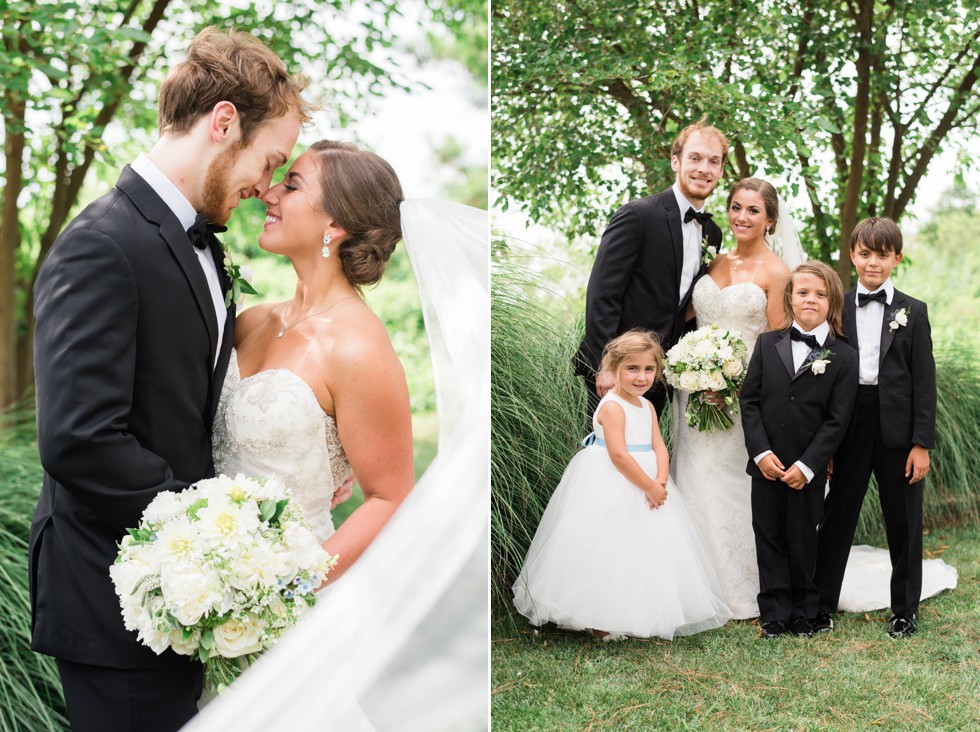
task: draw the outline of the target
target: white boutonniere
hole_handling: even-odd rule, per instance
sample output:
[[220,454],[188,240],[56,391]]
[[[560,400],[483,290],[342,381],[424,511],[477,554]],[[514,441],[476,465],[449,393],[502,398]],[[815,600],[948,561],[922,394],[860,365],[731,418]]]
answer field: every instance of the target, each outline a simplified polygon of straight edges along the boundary
[[908,320],[908,308],[895,309],[891,314],[891,320],[889,323],[889,330],[893,332],[897,330],[898,328],[907,326]]
[[707,265],[717,257],[719,248],[708,243],[708,236],[704,235],[702,242],[702,264]]
[[219,241],[224,255],[223,262],[224,268],[231,282],[231,287],[225,296],[225,308],[229,307],[231,303],[240,304],[245,294],[257,295],[258,293],[251,284],[253,273],[252,269],[247,265],[238,265],[233,262],[230,249],[225,243]]
[[820,375],[824,373],[826,369],[826,367],[830,362],[829,356],[834,354],[828,349],[824,349],[817,353],[811,354],[807,363],[811,371],[815,375]]

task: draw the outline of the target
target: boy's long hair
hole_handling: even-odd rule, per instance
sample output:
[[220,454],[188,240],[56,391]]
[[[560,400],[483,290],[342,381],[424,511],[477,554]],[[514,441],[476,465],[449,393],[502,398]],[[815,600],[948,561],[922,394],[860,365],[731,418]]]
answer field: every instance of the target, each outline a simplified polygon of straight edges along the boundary
[[665,355],[658,336],[652,331],[637,328],[630,330],[611,340],[604,348],[599,371],[610,373],[618,381],[618,369],[627,359],[642,353],[650,352],[653,356],[657,372],[654,383],[664,381],[663,367]]
[[787,321],[787,327],[791,326],[795,318],[792,306],[792,295],[795,279],[798,274],[809,274],[820,278],[824,283],[827,289],[829,305],[827,321],[835,338],[844,337],[842,323],[843,301],[843,289],[838,274],[828,265],[819,261],[808,261],[801,264],[791,273],[784,290],[784,310]]

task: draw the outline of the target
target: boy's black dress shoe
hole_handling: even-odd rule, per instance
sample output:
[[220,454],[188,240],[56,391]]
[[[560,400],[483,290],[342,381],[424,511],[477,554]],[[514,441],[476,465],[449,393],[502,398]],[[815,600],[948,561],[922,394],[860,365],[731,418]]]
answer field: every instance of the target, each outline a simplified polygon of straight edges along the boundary
[[798,637],[811,637],[813,634],[813,629],[809,621],[803,617],[796,617],[791,622],[789,626],[791,632]]
[[787,625],[784,621],[775,620],[762,623],[761,628],[761,637],[764,639],[769,640],[777,638],[787,632]]
[[889,620],[888,635],[893,638],[899,638],[911,636],[916,632],[916,614],[909,616],[894,616]]
[[833,619],[830,613],[822,611],[817,613],[816,617],[810,621],[811,627],[814,633],[820,634],[824,633],[828,633],[832,631],[834,627]]

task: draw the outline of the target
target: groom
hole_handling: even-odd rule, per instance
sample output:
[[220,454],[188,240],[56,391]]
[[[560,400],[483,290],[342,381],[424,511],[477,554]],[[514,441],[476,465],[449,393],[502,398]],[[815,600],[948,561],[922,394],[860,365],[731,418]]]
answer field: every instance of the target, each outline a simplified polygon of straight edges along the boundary
[[45,478],[31,529],[29,556],[32,606],[32,649],[56,657],[73,732],[175,731],[194,715],[201,686],[201,665],[168,651],[158,656],[126,630],[108,572],[127,528],[138,526],[144,508],[161,491],[177,491],[212,474],[211,425],[233,342],[234,306],[224,305],[229,286],[220,245],[208,223],[225,224],[241,199],[265,194],[274,171],[286,163],[308,111],[300,96],[304,83],[289,76],[280,60],[251,35],[205,29],[191,43],[187,60],[174,69],[161,87],[159,103],[160,138],[151,151],[124,168],[114,189],[84,209],[61,234],[41,268],[36,288],[35,362],[38,442]]
[[[702,262],[705,244],[720,249],[722,232],[703,209],[705,201],[715,189],[727,158],[729,144],[725,136],[703,120],[685,127],[674,141],[671,151],[671,166],[676,175],[673,186],[660,193],[630,202],[616,211],[602,236],[587,288],[584,339],[575,358],[576,371],[589,383],[589,413],[593,414],[600,398],[613,386],[613,375],[597,372],[604,346],[613,338],[632,328],[644,328],[657,332],[665,350],[673,346],[684,332],[687,308],[694,282],[706,270]],[[652,401],[659,416],[665,404],[666,390],[662,383],[658,383],[644,395]]]

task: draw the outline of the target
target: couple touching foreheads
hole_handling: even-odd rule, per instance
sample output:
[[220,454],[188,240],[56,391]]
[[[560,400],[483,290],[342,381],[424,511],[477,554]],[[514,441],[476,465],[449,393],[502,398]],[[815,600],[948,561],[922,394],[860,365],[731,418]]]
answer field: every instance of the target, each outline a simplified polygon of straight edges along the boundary
[[[159,142],[123,170],[114,189],[85,208],[62,233],[44,262],[37,283],[35,348],[38,444],[45,477],[31,532],[30,561],[34,650],[56,657],[72,730],[177,730],[195,714],[202,683],[201,663],[167,650],[157,656],[126,629],[108,572],[127,529],[136,528],[152,498],[218,474],[280,478],[291,490],[324,548],[340,560],[327,581],[338,579],[358,560],[414,484],[411,418],[406,377],[384,326],[360,297],[362,288],[378,282],[403,232],[407,247],[437,247],[454,213],[448,207],[433,215],[423,202],[406,202],[392,166],[374,154],[345,143],[319,141],[297,158],[281,181],[273,185],[274,172],[287,163],[311,109],[301,96],[306,80],[288,74],[280,59],[250,34],[205,29],[191,43],[186,60],[172,70],[159,91]],[[260,198],[268,210],[259,246],[289,259],[297,275],[292,300],[255,306],[235,317],[242,273],[217,237],[241,199]],[[330,509],[350,495],[354,474],[365,500],[335,532]]]
[[[893,607],[893,634],[913,633],[921,582],[921,513],[897,491],[896,508],[885,507],[891,556],[882,550],[851,553],[847,580],[842,579],[868,475],[834,476],[830,491],[847,478],[856,485],[837,489],[860,497],[823,514],[819,551],[842,558],[814,581],[820,508],[793,513],[801,495],[822,506],[831,447],[806,454],[822,464],[801,465],[796,454],[783,466],[747,438],[743,423],[759,416],[749,388],[761,372],[764,352],[776,342],[796,389],[809,379],[796,379],[814,363],[814,385],[844,385],[810,411],[820,416],[798,424],[814,396],[789,392],[779,400],[785,425],[758,425],[771,432],[799,430],[803,442],[832,428],[837,440],[848,424],[858,384],[853,326],[855,290],[843,295],[837,274],[821,263],[807,264],[787,210],[771,184],[758,178],[741,179],[728,192],[725,213],[736,247],[721,254],[722,231],[704,207],[723,174],[730,146],[724,133],[702,121],[683,128],[670,149],[675,183],[663,192],[627,203],[616,211],[602,236],[587,289],[584,339],[575,358],[578,373],[586,378],[596,440],[575,456],[544,515],[515,588],[516,607],[536,624],[551,620],[565,627],[590,629],[604,637],[623,635],[672,637],[719,626],[728,620],[761,617],[764,638],[791,630],[799,636],[831,629],[833,611]],[[738,335],[751,354],[742,415],[727,429],[702,431],[681,416],[687,412],[688,396],[675,390],[671,409],[673,446],[669,460],[657,423],[669,394],[663,380],[664,356],[687,332],[708,326]],[[923,357],[914,414],[907,409],[909,432],[900,436],[901,464],[931,447],[935,410],[935,383],[925,306],[895,290],[894,306],[911,305],[906,340],[914,329]],[[895,242],[863,241],[852,247],[853,259],[870,247],[872,257],[901,257],[901,235]],[[945,564],[927,583],[929,595],[951,585]],[[927,458],[904,481],[920,496]],[[798,335],[817,344],[797,353],[790,325],[809,324]],[[768,478],[772,499],[758,505],[755,478]],[[879,358],[866,341],[860,344],[862,361]],[[905,346],[891,350],[888,359],[906,360]],[[882,404],[892,397],[882,381]],[[841,356],[828,356],[835,341]],[[767,379],[764,400],[773,397]]]

